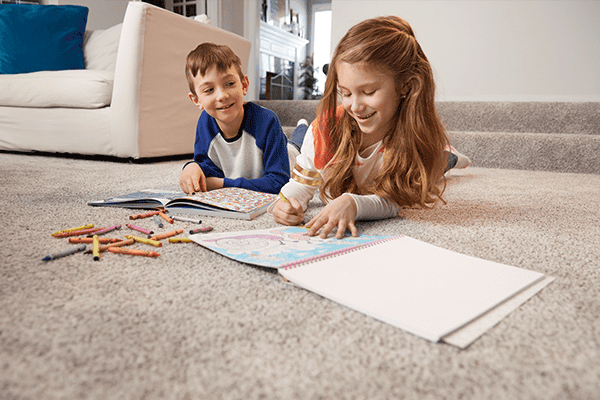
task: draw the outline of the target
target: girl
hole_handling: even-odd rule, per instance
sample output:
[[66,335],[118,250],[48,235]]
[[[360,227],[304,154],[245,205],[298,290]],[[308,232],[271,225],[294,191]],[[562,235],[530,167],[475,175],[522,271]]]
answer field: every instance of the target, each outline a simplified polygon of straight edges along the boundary
[[308,130],[290,180],[282,189],[283,201],[277,201],[271,211],[276,222],[287,225],[296,225],[302,222],[308,202],[319,188],[321,199],[328,205],[306,224],[310,236],[319,234],[324,238],[337,227],[336,237],[340,239],[348,228],[353,236],[359,235],[354,221],[360,219],[380,219],[396,216],[401,207],[419,206],[428,207],[440,200],[445,187],[444,172],[460,161],[461,166],[468,166],[470,161],[449,146],[445,130],[436,111],[434,98],[435,88],[431,67],[408,22],[394,16],[366,20],[352,27],[341,40],[334,53],[329,69],[323,97],[319,105],[318,116]]

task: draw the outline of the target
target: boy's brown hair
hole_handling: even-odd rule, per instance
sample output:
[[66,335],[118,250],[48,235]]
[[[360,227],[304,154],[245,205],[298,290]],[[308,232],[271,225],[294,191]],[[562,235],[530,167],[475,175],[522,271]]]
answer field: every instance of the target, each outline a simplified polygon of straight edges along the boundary
[[204,75],[208,69],[215,66],[219,72],[224,72],[233,65],[242,81],[245,75],[243,73],[240,59],[227,45],[217,45],[213,43],[202,43],[189,53],[186,59],[185,73],[190,91],[195,97],[196,95],[193,78],[199,74]]

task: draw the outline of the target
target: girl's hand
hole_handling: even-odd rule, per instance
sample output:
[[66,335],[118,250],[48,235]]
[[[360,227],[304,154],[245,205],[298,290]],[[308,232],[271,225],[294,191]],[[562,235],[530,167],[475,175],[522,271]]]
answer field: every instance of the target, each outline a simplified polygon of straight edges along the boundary
[[322,211],[308,222],[305,226],[309,228],[308,235],[313,236],[321,230],[319,237],[326,238],[333,229],[337,226],[336,238],[341,239],[348,228],[353,236],[357,238],[358,232],[354,222],[357,214],[357,207],[353,198],[349,195],[343,195],[329,203]]
[[275,204],[272,213],[275,221],[281,224],[292,226],[300,225],[302,223],[304,216],[304,212],[303,207],[298,200],[294,198],[290,198],[287,202],[282,200],[278,200]]
[[182,172],[180,178],[180,187],[182,191],[186,193],[191,194],[202,191],[203,192],[207,191],[206,178],[200,166],[196,163],[192,162],[185,167]]

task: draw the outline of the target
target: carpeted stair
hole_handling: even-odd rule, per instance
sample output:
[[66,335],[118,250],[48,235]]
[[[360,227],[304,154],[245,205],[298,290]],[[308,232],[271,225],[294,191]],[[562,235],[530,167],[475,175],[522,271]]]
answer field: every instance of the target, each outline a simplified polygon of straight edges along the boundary
[[[437,103],[437,109],[449,133],[451,144],[470,157],[475,167],[600,174],[600,103],[596,102],[448,102],[442,101]],[[285,101],[277,100],[263,101],[257,103],[276,112],[286,133],[291,134],[300,116],[311,122],[315,117],[318,100]]]

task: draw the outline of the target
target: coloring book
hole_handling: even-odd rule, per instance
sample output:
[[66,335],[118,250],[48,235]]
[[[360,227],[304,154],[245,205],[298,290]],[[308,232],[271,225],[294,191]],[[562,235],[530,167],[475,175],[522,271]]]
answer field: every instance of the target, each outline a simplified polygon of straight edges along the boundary
[[235,187],[230,187],[188,195],[179,191],[164,191],[153,189],[149,189],[103,200],[88,202],[92,206],[108,206],[128,208],[148,209],[163,208],[173,213],[182,213],[251,220],[266,212],[268,206],[277,199],[277,195],[253,191]]
[[235,260],[254,265],[276,268],[281,275],[292,283],[357,311],[434,342],[441,340],[543,279],[542,273],[484,260],[443,249],[402,235],[345,237],[341,239],[309,237],[304,227],[278,227],[277,228],[249,231],[190,235],[191,239],[202,246]]

